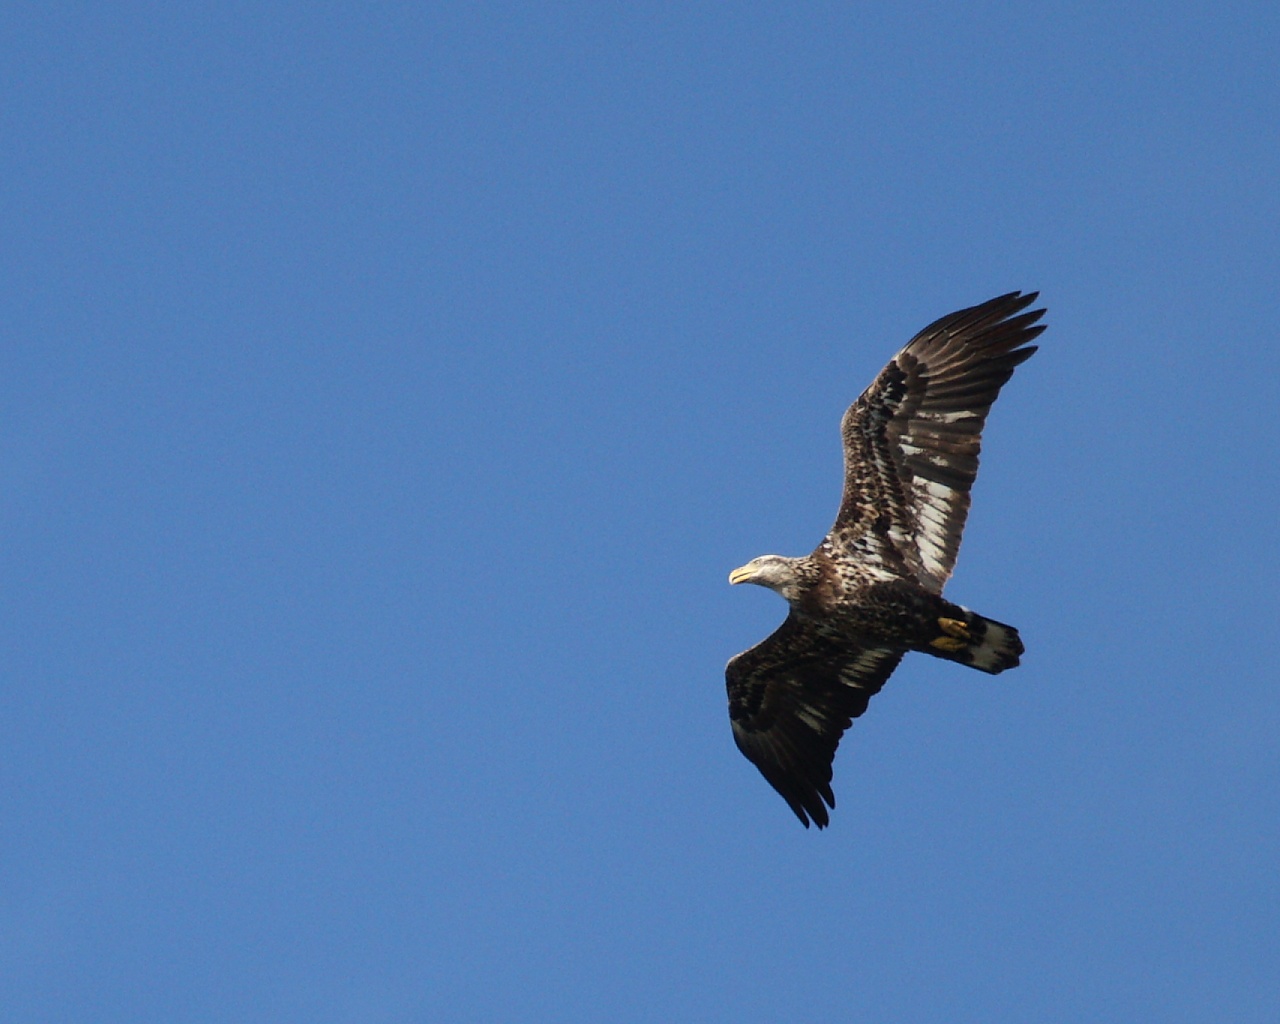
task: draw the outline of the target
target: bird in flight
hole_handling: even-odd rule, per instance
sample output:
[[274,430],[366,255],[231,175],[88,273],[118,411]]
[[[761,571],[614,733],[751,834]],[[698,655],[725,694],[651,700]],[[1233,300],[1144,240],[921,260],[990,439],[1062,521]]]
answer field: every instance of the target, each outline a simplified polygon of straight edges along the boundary
[[755,583],[777,591],[790,605],[786,620],[771,636],[730,660],[726,668],[729,714],[736,744],[804,823],[825,827],[835,803],[831,786],[833,758],[843,733],[880,690],[907,651],[915,650],[993,674],[1018,665],[1024,648],[1016,629],[943,599],[942,590],[953,571],[978,467],[982,431],[990,408],[1015,368],[1037,350],[1030,342],[1044,330],[1042,309],[1026,311],[1039,294],[1014,292],[939,319],[919,333],[889,363],[843,416],[844,490],[835,524],[813,553],[804,557],[760,556],[729,574],[730,584]]

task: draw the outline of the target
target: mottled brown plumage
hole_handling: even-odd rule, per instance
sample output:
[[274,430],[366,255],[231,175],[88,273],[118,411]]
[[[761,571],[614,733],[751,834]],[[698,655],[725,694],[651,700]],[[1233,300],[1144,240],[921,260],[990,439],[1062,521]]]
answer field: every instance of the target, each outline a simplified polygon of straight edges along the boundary
[[832,806],[832,761],[842,734],[864,710],[908,650],[918,650],[994,674],[1016,665],[1024,648],[1015,629],[945,600],[941,592],[954,567],[978,466],[981,435],[989,409],[1016,367],[1037,350],[1029,343],[1043,331],[1042,310],[1023,312],[1037,297],[1015,292],[940,319],[916,336],[884,369],[842,418],[845,478],[841,507],[830,533],[808,557],[762,556],[730,574],[731,583],[752,582],[777,590],[791,605],[787,619],[769,638],[730,660],[725,673],[735,742],[803,822],[825,827]]

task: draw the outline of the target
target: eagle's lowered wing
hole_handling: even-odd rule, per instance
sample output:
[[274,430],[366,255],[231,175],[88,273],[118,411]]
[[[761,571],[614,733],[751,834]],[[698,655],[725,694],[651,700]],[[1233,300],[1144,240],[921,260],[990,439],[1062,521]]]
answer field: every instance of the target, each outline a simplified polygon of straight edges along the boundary
[[899,648],[860,647],[826,638],[792,612],[780,627],[765,640],[730,660],[725,671],[729,710],[736,745],[786,801],[807,828],[811,819],[820,829],[828,824],[827,806],[833,807],[832,764],[839,741],[853,718],[860,716],[896,667],[905,652]]

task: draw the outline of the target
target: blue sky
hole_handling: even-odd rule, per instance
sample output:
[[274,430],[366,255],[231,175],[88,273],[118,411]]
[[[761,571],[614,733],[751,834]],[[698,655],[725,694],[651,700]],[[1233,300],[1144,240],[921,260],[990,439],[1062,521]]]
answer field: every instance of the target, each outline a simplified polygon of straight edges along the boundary
[[[756,4],[112,4],[10,4],[0,18],[0,295],[5,310],[0,362],[0,1001],[14,1020],[122,1022],[731,1021],[1274,1021],[1280,1001],[1280,675],[1276,670],[1280,114],[1274,4]],[[726,572],[760,552],[807,553],[831,524],[840,491],[839,415],[895,350],[934,317],[1012,289],[1041,289],[1050,330],[993,409],[960,566],[947,596],[1019,626],[1029,650],[1020,669],[995,679],[912,655],[841,744],[832,828],[807,832],[732,745],[722,665],[779,623],[785,606],[766,590],[727,587]]]

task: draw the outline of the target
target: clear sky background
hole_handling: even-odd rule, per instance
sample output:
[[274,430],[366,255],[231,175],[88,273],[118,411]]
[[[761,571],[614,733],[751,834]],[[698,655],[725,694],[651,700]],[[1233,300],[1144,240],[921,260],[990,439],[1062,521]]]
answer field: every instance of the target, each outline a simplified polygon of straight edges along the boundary
[[[0,23],[0,1002],[5,1020],[122,1022],[785,1021],[1275,1022],[1280,1011],[1280,605],[1279,601],[1280,9],[1273,3],[1010,4],[208,4],[7,4]],[[967,539],[948,596],[1022,629],[1024,665],[996,679],[913,654],[841,744],[832,828],[806,831],[731,742],[722,666],[783,619],[775,594],[726,585],[727,571],[761,552],[807,553],[831,524],[840,490],[839,416],[898,347],[934,317],[1012,289],[1041,289],[1050,328],[992,411]]]

